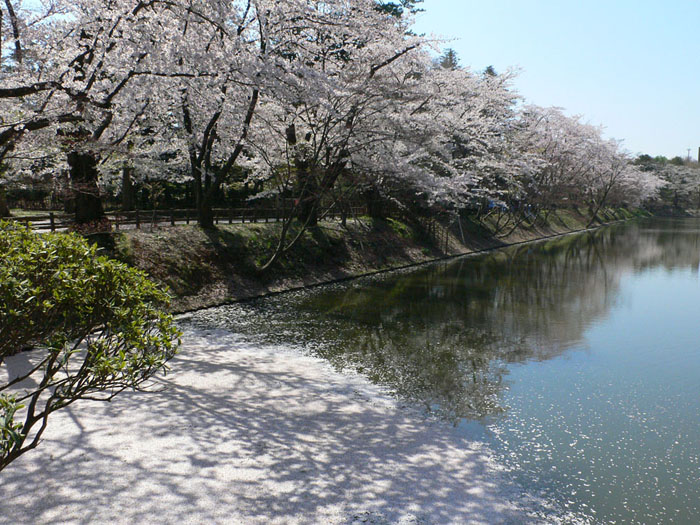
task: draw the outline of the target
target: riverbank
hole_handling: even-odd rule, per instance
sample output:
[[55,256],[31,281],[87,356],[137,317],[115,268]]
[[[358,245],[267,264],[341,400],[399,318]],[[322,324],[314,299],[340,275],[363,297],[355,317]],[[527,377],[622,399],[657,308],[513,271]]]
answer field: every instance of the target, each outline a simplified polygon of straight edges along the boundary
[[[110,255],[147,272],[155,280],[169,287],[173,296],[173,312],[180,313],[279,292],[343,280],[373,273],[412,266],[442,259],[583,230],[591,221],[591,217],[575,210],[559,210],[539,219],[535,224],[506,225],[493,216],[479,223],[464,220],[447,225],[405,224],[391,219],[379,220],[367,219],[349,223],[344,229],[339,223],[322,223],[319,228],[306,232],[298,244],[273,267],[262,273],[257,270],[272,253],[280,226],[276,223],[220,225],[209,231],[192,226],[121,232],[100,241]],[[641,216],[643,212],[619,209],[603,211],[594,222],[594,226]]]

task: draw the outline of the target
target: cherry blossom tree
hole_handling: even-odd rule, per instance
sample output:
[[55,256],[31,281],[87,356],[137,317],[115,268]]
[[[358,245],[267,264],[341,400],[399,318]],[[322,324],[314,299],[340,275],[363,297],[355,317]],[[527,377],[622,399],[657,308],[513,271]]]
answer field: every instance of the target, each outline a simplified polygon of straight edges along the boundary
[[[247,2],[203,2],[200,6],[202,17],[195,21],[182,19],[177,30],[182,34],[168,45],[168,52],[180,73],[176,75],[160,74],[157,83],[162,96],[149,110],[149,117],[155,121],[170,121],[163,129],[168,142],[176,141],[188,152],[189,170],[194,183],[202,226],[212,226],[211,203],[213,195],[237,168],[252,169],[258,177],[262,171],[253,168],[265,165],[268,173],[284,158],[290,145],[291,126],[316,125],[324,116],[310,117],[320,111],[333,111],[334,118],[342,120],[350,107],[332,109],[329,94],[338,92],[341,71],[345,71],[345,80],[355,74],[354,94],[358,93],[360,76],[364,83],[384,66],[383,61],[393,62],[416,46],[404,42],[406,25],[378,9],[373,0],[311,2],[292,0],[281,2],[260,0]],[[388,50],[393,43],[398,50]]]
[[114,113],[114,103],[134,75],[133,65],[145,55],[140,40],[148,34],[143,30],[138,31],[138,7],[136,2],[108,2],[51,0],[34,4],[34,9],[10,10],[11,2],[5,2],[14,26],[15,51],[9,66],[3,69],[0,99],[5,117],[0,124],[0,159],[21,164],[35,161],[42,156],[54,156],[57,150],[65,151],[64,161],[70,169],[75,189],[79,221],[97,218],[102,212],[96,186],[99,142],[110,127],[125,126],[130,116],[126,112]]
[[262,137],[277,137],[271,141],[252,139],[266,165],[258,167],[258,176],[274,180],[271,193],[293,197],[287,223],[297,216],[303,224],[296,237],[286,244],[284,228],[276,254],[285,251],[303,231],[304,227],[314,225],[329,207],[340,205],[346,193],[356,191],[393,202],[400,208],[428,213],[432,206],[455,210],[488,197],[497,199],[511,194],[517,183],[515,175],[524,168],[526,156],[512,146],[516,96],[509,86],[510,75],[477,76],[466,70],[437,68],[427,50],[431,42],[406,33],[400,22],[375,17],[374,10],[366,10],[373,16],[363,20],[353,41],[361,44],[336,43],[329,35],[309,37],[312,42],[325,44],[315,50],[317,69],[327,79],[322,89],[311,92],[302,84],[287,92],[288,98],[275,98],[261,102],[259,118],[263,125],[255,128]]
[[583,123],[580,117],[566,117],[559,108],[543,108],[535,106],[525,106],[521,112],[518,139],[521,149],[539,157],[542,165],[536,172],[527,187],[526,201],[536,209],[550,209],[558,207],[583,205],[588,207],[592,222],[602,208],[612,203],[633,206],[638,205],[653,196],[660,186],[659,179],[652,174],[644,172],[632,164],[630,156],[623,150],[620,141],[604,138],[602,128]]
[[[179,177],[192,183],[201,226],[213,227],[213,203],[222,186],[241,174],[264,188],[261,197],[275,198],[284,208],[285,220],[275,258],[289,248],[307,227],[312,227],[327,213],[364,197],[372,213],[382,213],[390,205],[409,214],[458,213],[464,210],[505,214],[583,203],[594,213],[612,200],[623,202],[636,186],[635,203],[652,190],[653,178],[632,168],[618,143],[603,138],[601,130],[554,108],[518,107],[519,98],[510,85],[512,73],[498,74],[491,68],[481,75],[459,66],[455,56],[443,68],[434,59],[439,43],[411,33],[411,16],[420,1],[378,2],[374,0],[120,0],[42,0],[28,8],[3,0],[0,81],[0,159],[15,173],[69,170],[81,221],[101,216],[98,179],[117,173],[155,177]],[[294,219],[302,225],[290,239],[286,236]]]
[[63,163],[70,169],[76,201],[77,221],[96,219],[102,214],[97,185],[99,169],[105,159],[138,129],[138,123],[150,106],[159,100],[159,94],[153,90],[153,79],[160,77],[187,77],[195,74],[172,63],[172,47],[182,38],[176,29],[184,24],[205,20],[208,27],[225,28],[216,19],[210,18],[192,2],[171,0],[105,2],[93,0],[52,0],[39,3],[37,9],[15,12],[21,31],[18,35],[22,51],[1,74],[0,103],[9,117],[0,122],[0,159],[21,164],[43,153],[55,158],[58,149],[64,153]]
[[680,165],[656,162],[642,163],[636,162],[636,167],[641,173],[658,181],[658,192],[652,195],[652,209],[662,213],[670,213],[675,214],[684,213],[690,210],[700,210],[700,169],[696,165]]
[[[304,228],[315,224],[323,211],[324,199],[334,193],[338,180],[354,171],[353,159],[366,153],[369,144],[391,139],[391,133],[377,125],[379,116],[385,117],[395,104],[395,87],[404,89],[407,82],[416,83],[398,65],[411,61],[422,40],[406,35],[407,23],[380,10],[372,0],[329,2],[291,2],[274,18],[275,10],[265,11],[265,29],[258,29],[258,36],[267,34],[269,39],[250,53],[253,90],[247,100],[250,104],[241,122],[245,133],[235,143],[218,134],[209,141],[212,157],[224,160],[211,162],[213,184],[225,178],[236,161],[256,179],[268,181],[268,194],[280,197],[294,196],[292,207],[286,212],[278,253],[292,245],[285,242],[291,220],[300,219]],[[198,156],[206,155],[207,148],[200,146]],[[215,111],[207,113],[220,119],[224,116]],[[205,131],[215,126],[198,126]]]

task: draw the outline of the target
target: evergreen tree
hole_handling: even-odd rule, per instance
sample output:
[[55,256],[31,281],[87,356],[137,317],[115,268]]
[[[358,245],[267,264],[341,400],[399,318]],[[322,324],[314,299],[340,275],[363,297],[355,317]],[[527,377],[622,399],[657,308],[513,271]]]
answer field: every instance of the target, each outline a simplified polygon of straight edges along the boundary
[[399,0],[395,2],[378,2],[377,9],[397,17],[401,17],[405,11],[412,13],[416,13],[422,11],[422,9],[416,7],[416,4],[422,3],[424,0]]
[[448,48],[441,56],[439,60],[439,64],[442,68],[451,70],[455,70],[460,68],[459,59],[455,50],[450,48]]

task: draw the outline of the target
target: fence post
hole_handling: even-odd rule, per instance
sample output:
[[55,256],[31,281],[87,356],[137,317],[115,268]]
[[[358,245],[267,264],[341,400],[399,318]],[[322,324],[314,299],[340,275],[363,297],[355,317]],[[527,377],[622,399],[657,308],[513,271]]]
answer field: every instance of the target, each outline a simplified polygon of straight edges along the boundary
[[190,211],[188,208],[186,211],[186,224],[189,225],[190,221]]
[[170,214],[170,222],[171,226],[175,226],[175,222],[174,211],[171,207]]
[[54,213],[52,212],[51,211],[49,215],[50,219],[50,227],[52,232],[56,231],[55,230],[55,222]]
[[233,223],[233,208],[229,208],[229,212],[228,223],[231,224]]
[[140,216],[139,211],[137,208],[135,211],[135,215],[136,229],[140,229]]

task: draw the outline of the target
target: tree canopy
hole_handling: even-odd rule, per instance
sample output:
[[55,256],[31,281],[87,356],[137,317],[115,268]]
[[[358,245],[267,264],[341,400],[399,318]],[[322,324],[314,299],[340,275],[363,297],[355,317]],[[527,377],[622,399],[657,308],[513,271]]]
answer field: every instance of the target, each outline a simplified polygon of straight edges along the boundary
[[[15,175],[69,172],[75,197],[94,217],[102,210],[91,197],[99,193],[99,183],[126,168],[134,177],[163,178],[191,183],[201,226],[213,227],[212,203],[218,191],[236,176],[262,189],[254,198],[276,201],[287,219],[311,228],[327,211],[360,200],[385,203],[369,209],[395,209],[402,213],[430,215],[437,209],[451,214],[504,206],[512,211],[572,204],[585,205],[593,211],[606,204],[638,204],[654,192],[653,174],[635,168],[619,142],[603,138],[603,131],[555,109],[524,105],[511,85],[512,71],[499,73],[492,67],[477,73],[459,65],[457,54],[448,48],[435,64],[440,42],[410,32],[419,1],[334,0],[316,1],[286,0],[205,0],[194,3],[182,0],[103,2],[95,0],[51,0],[40,10],[23,9],[2,18],[22,52],[3,56],[0,76],[0,157]],[[285,239],[285,227],[278,248],[283,251],[295,239]],[[16,35],[6,24],[18,19]]]

